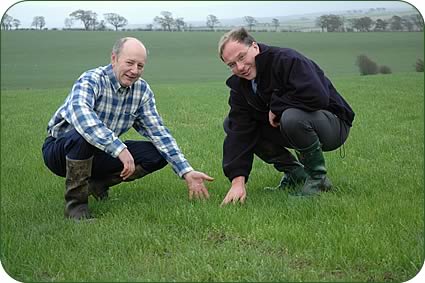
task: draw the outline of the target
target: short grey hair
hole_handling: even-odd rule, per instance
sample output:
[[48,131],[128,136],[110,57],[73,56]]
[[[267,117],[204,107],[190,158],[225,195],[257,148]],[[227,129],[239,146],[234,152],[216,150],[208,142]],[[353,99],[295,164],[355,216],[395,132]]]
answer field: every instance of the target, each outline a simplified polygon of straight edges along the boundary
[[117,40],[113,46],[112,51],[112,53],[116,55],[118,57],[120,53],[122,50],[124,43],[130,39],[129,37],[125,37]]
[[235,41],[239,43],[242,43],[248,46],[250,46],[255,40],[246,30],[245,28],[242,27],[233,29],[222,36],[218,44],[218,54],[221,60],[223,60],[222,55],[224,48],[229,41]]

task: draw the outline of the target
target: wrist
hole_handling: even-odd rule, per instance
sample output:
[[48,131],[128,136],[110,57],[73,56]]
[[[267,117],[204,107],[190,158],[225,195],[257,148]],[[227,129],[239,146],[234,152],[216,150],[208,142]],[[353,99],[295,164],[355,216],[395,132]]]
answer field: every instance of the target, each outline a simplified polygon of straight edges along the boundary
[[182,177],[184,180],[187,180],[187,178],[192,171],[193,173],[193,170],[189,171],[183,174]]
[[235,177],[232,181],[232,186],[235,185],[237,185],[244,186],[245,182],[245,176],[237,176],[239,177]]

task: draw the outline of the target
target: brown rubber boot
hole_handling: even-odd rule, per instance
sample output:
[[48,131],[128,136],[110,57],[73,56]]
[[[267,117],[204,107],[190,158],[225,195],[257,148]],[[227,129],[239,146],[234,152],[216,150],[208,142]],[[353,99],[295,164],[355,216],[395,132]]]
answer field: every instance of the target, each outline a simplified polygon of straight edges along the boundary
[[88,219],[92,218],[89,212],[88,205],[88,197],[89,193],[88,189],[89,185],[89,179],[91,175],[92,161],[94,157],[84,160],[76,160],[70,159],[66,156],[66,177],[65,184],[66,188],[65,195],[65,207],[64,216],[67,218],[76,219],[74,220]]

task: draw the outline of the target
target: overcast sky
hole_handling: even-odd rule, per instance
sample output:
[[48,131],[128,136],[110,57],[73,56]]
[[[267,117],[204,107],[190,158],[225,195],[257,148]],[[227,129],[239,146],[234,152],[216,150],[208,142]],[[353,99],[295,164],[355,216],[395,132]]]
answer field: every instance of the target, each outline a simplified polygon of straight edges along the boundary
[[30,27],[34,16],[44,16],[46,21],[46,27],[50,28],[55,27],[60,28],[64,27],[64,20],[72,12],[79,9],[90,10],[97,13],[99,19],[103,19],[103,13],[117,13],[126,18],[130,24],[145,24],[152,23],[154,17],[160,15],[160,11],[170,11],[174,17],[182,17],[186,21],[206,21],[206,16],[212,14],[221,19],[251,16],[255,18],[266,17],[283,16],[321,12],[339,11],[357,9],[365,9],[382,7],[387,9],[394,8],[406,8],[411,7],[410,3],[422,11],[420,0],[408,0],[408,3],[399,1],[29,1],[19,2],[15,0],[1,0],[1,14],[5,13],[21,21],[21,28]]

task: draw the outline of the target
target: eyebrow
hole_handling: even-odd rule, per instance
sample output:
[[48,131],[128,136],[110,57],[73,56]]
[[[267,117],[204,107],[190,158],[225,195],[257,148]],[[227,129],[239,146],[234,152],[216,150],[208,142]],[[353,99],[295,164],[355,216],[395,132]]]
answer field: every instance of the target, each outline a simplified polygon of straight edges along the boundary
[[235,58],[234,60],[229,62],[228,64],[227,62],[227,65],[231,64],[235,64],[239,57],[240,59],[241,55],[243,52],[239,52],[239,53]]

